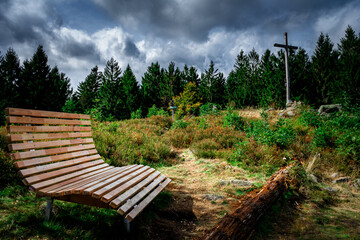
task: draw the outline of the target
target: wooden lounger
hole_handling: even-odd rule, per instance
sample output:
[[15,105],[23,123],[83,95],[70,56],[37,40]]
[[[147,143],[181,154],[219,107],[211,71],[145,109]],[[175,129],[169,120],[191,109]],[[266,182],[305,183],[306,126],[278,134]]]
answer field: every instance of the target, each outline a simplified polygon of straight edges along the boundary
[[49,199],[46,211],[46,218],[49,219],[53,199],[61,200],[99,207],[116,209],[124,217],[129,230],[130,222],[172,181],[151,167],[140,165],[134,165],[119,167],[110,166],[102,160],[95,147],[91,131],[91,123],[89,115],[23,109],[7,108],[6,111],[8,128],[9,148],[12,152],[12,156],[15,165],[19,170],[19,174],[22,178],[24,183],[39,196],[43,196]]

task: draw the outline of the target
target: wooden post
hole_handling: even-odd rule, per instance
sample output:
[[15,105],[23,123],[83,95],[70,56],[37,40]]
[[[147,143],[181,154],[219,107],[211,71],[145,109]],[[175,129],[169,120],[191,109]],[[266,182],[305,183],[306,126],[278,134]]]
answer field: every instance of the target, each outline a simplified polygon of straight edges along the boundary
[[[290,98],[290,77],[289,72],[288,55],[288,47],[286,47],[285,50],[285,57],[286,73],[286,103],[289,103],[291,101]],[[285,46],[288,46],[287,32],[285,32],[284,35]]]
[[287,105],[290,101],[291,103],[290,96],[290,76],[288,60],[288,50],[291,49],[298,49],[298,47],[296,46],[292,46],[288,45],[287,32],[285,32],[284,35],[285,46],[284,44],[280,44],[276,43],[275,42],[274,47],[277,47],[284,48],[285,52],[285,61],[286,79],[286,103]]

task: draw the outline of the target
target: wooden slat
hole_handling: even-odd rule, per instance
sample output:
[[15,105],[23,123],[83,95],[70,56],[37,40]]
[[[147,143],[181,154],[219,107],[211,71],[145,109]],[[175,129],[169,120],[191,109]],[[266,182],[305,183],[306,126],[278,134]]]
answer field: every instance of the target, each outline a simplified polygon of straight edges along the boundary
[[56,119],[44,118],[24,117],[20,117],[8,116],[10,117],[6,117],[7,123],[12,124],[40,124],[45,125],[43,124],[62,125],[91,125],[91,121],[87,120],[72,120]]
[[80,164],[75,166],[69,167],[54,171],[33,176],[28,177],[23,180],[28,184],[30,184],[45,180],[51,178],[55,178],[55,177],[76,171],[79,171],[85,168],[88,168],[93,166],[98,165],[104,162],[103,160],[95,160],[97,161],[87,162],[89,163]]
[[130,178],[123,184],[104,195],[101,199],[102,201],[107,203],[115,198],[121,194],[147,177],[154,172],[155,172],[155,169],[152,168],[148,170],[131,179]]
[[109,172],[88,178],[81,181],[75,182],[71,184],[62,187],[58,189],[53,191],[54,192],[56,196],[62,195],[73,194],[78,194],[82,192],[78,189],[84,188],[84,186],[88,186],[88,184],[90,184],[94,185],[98,183],[106,180],[114,176],[119,174],[125,170],[127,169],[115,168],[110,172]]
[[71,126],[20,126],[10,125],[12,126],[8,126],[7,129],[9,133],[24,132],[34,132],[36,133],[45,132],[87,132],[91,131],[91,127]]
[[92,193],[92,196],[96,198],[100,198],[107,193],[118,187],[123,184],[130,179],[135,177],[140,174],[149,169],[149,167],[148,166],[144,166],[136,171],[129,174],[116,181],[106,185],[96,191]]
[[116,170],[116,174],[110,176],[105,179],[101,180],[94,181],[88,182],[74,186],[72,192],[75,194],[84,194],[89,195],[94,191],[99,188],[100,188],[99,185],[103,186],[107,184],[111,183],[120,178],[134,171],[140,167],[137,165],[129,165],[131,166],[117,167]]
[[45,172],[58,169],[67,167],[82,163],[87,162],[94,160],[101,159],[100,155],[96,154],[97,155],[92,155],[73,159],[65,161],[50,164],[37,166],[35,167],[24,169],[19,171],[20,176],[22,177],[26,177],[44,172]]
[[167,179],[162,183],[152,192],[135,208],[124,218],[131,222],[151,201],[171,182],[171,180],[169,179]]
[[6,108],[6,115],[14,115],[25,116],[44,117],[62,118],[73,119],[90,119],[90,117],[89,115],[81,114],[65,113],[61,112],[57,112],[38,110],[34,110],[15,108]]
[[25,143],[21,143],[9,144],[9,149],[12,151],[24,150],[29,149],[33,149],[44,148],[62,146],[67,145],[84,144],[89,143],[93,143],[93,139],[91,138],[86,138],[84,139],[77,139],[61,140],[51,141],[39,142]]
[[97,153],[97,149],[90,149],[90,150],[68,153],[58,155],[50,156],[45,157],[28,159],[29,160],[18,161],[14,163],[15,167],[20,168],[30,167],[43,164],[66,160],[78,157],[92,155]]
[[62,153],[73,152],[90,149],[94,149],[96,145],[92,144],[83,144],[85,145],[78,146],[74,146],[57,148],[45,149],[33,151],[21,152],[17,152],[12,154],[12,158],[15,160],[32,158],[37,157],[45,156],[50,155],[60,154]]
[[[144,180],[139,183],[135,186],[134,186],[130,189],[111,201],[110,206],[116,209],[128,199],[134,195],[151,182],[161,174],[159,171],[157,171],[155,172],[149,176]],[[165,176],[161,176],[164,178],[165,178]]]
[[162,174],[159,178],[155,179],[152,183],[147,186],[140,192],[132,198],[130,199],[123,205],[118,209],[118,212],[122,215],[129,211],[132,207],[136,205],[142,199],[160,184],[166,177],[163,175]]
[[54,193],[63,188],[64,187],[65,187],[83,180],[91,178],[91,177],[103,174],[107,174],[111,172],[112,171],[114,171],[115,167],[111,166],[108,166],[108,167],[101,169],[76,177],[70,179],[65,181],[54,184],[45,188],[40,189],[38,193],[43,194],[41,195],[49,194],[54,195]]
[[86,195],[89,195],[96,191],[105,187],[109,187],[111,184],[115,184],[119,181],[125,176],[145,166],[141,165],[135,165],[134,167],[130,168],[118,175],[99,183],[94,185],[91,183],[80,188],[75,189],[75,192],[81,191],[79,192]]
[[58,177],[48,180],[39,182],[31,185],[31,186],[34,190],[38,190],[45,187],[61,182],[75,177],[80,176],[84,174],[98,170],[110,166],[107,164],[102,164],[90,168],[86,168],[82,170]]
[[9,136],[9,139],[11,142],[16,141],[23,141],[40,140],[59,139],[72,138],[76,138],[91,137],[92,136],[91,132],[81,132],[77,133],[56,133],[36,134],[13,134]]

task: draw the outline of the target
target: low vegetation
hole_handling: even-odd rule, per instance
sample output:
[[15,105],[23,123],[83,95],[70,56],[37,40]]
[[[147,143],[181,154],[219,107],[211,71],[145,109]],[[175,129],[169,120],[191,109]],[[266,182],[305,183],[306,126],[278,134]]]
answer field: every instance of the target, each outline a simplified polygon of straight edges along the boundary
[[[298,115],[292,118],[278,118],[276,113],[261,111],[260,118],[242,117],[237,110],[230,108],[220,111],[218,106],[204,105],[199,108],[200,117],[186,117],[173,121],[167,113],[153,109],[149,118],[110,122],[93,122],[93,134],[97,149],[102,157],[112,165],[119,166],[136,163],[149,165],[160,168],[162,172],[172,174],[177,170],[174,183],[184,181],[180,179],[191,175],[188,169],[180,169],[186,162],[178,154],[180,150],[187,149],[197,158],[193,163],[199,172],[206,174],[207,181],[214,182],[227,174],[243,172],[255,180],[255,184],[251,189],[260,187],[266,178],[282,166],[295,163],[288,190],[264,218],[253,235],[254,239],[275,239],[282,235],[297,239],[313,239],[316,235],[317,239],[355,239],[360,234],[358,213],[359,195],[347,184],[343,185],[340,192],[334,193],[323,189],[331,182],[329,175],[334,172],[349,176],[353,179],[360,177],[360,117],[358,109],[349,109],[342,112],[320,116],[311,108],[304,106]],[[121,221],[116,212],[63,202],[56,202],[56,215],[50,222],[43,222],[44,199],[36,199],[18,180],[10,159],[6,141],[5,128],[0,133],[0,212],[0,235],[5,239],[26,238],[111,238],[121,231]],[[151,238],[151,221],[158,219],[157,212],[170,204],[174,213],[176,198],[171,191],[161,194],[157,201],[141,216],[135,226],[140,230],[129,237],[138,238],[144,237]],[[224,191],[236,199],[247,193],[247,189],[213,186],[212,191]],[[311,173],[317,176],[323,182],[317,183],[310,180],[309,173],[305,170],[311,160],[320,153],[320,158],[313,163]],[[226,200],[222,200],[221,206],[231,209],[231,204]],[[207,226],[200,219],[195,225]],[[205,229],[195,227],[196,231],[201,234]],[[292,222],[283,228],[284,222]],[[180,216],[173,221],[182,221]]]

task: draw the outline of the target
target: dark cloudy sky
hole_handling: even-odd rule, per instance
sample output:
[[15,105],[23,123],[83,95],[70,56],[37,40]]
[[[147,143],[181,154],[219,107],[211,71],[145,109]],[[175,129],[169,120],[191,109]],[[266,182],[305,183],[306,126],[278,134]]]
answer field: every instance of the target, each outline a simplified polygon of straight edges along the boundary
[[320,32],[327,33],[335,44],[343,37],[346,26],[351,25],[358,34],[360,27],[360,0],[354,0],[155,0],[0,0],[0,51],[3,56],[9,47],[14,48],[22,61],[32,56],[39,44],[43,45],[48,56],[50,65],[56,66],[71,79],[74,89],[86,76],[92,67],[96,65],[103,69],[108,59],[114,56],[123,70],[129,63],[135,73],[138,81],[151,63],[158,61],[163,68],[172,60],[181,68],[186,64],[195,66],[202,72],[212,59],[218,68],[227,75],[232,68],[237,54],[243,49],[247,53],[253,48],[261,54],[267,49],[278,51],[272,46],[276,42],[283,43],[283,32],[288,31],[290,44],[300,46],[311,55]]

